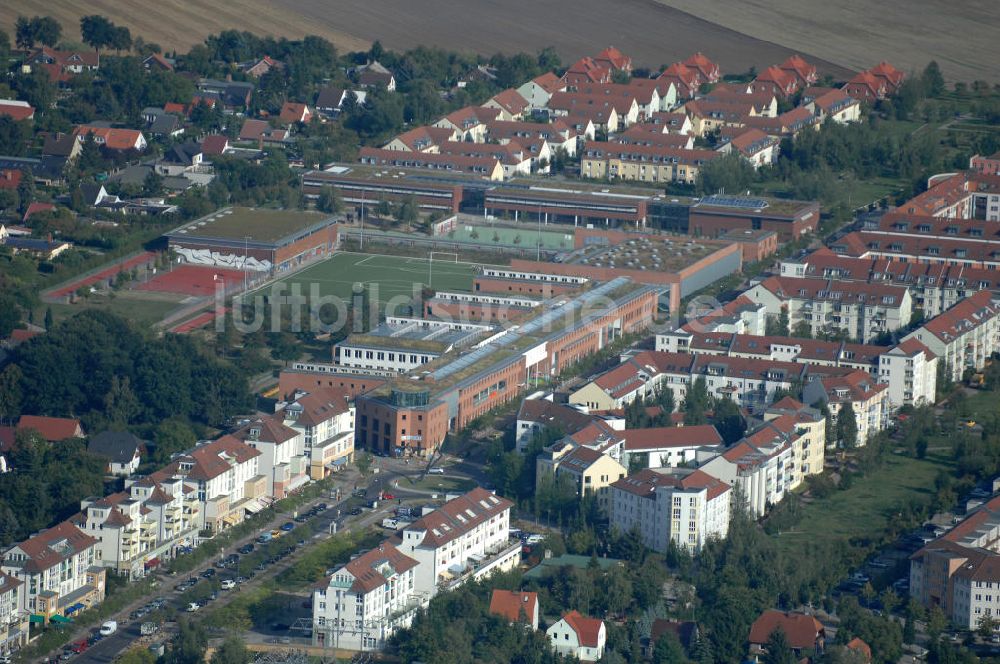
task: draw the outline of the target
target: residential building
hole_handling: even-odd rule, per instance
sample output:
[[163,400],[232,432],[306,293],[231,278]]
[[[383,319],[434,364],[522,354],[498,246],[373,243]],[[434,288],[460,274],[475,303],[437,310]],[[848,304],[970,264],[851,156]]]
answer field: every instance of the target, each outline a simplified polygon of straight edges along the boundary
[[645,351],[628,356],[617,366],[598,376],[569,395],[568,400],[569,404],[576,404],[591,410],[607,411],[620,409],[637,399],[641,400],[654,394],[667,379],[666,374],[688,375],[691,362],[689,357],[675,357],[669,354]]
[[770,66],[757,76],[750,86],[753,92],[765,92],[772,93],[782,98],[788,98],[795,94],[802,86],[797,75],[791,71],[774,66]]
[[889,411],[887,385],[876,383],[874,378],[866,372],[855,371],[846,375],[840,376],[817,377],[806,384],[803,390],[804,401],[810,405],[825,403],[831,413],[834,426],[846,408],[854,411],[857,435],[856,446],[864,446],[871,437],[887,427]]
[[548,398],[529,396],[523,400],[519,409],[515,426],[515,446],[518,452],[524,453],[539,433],[549,427],[570,435],[585,428],[595,421],[595,417],[573,406],[555,403]]
[[1000,300],[990,291],[983,290],[971,295],[907,335],[904,340],[915,339],[925,346],[944,366],[945,375],[953,381],[959,381],[967,369],[975,370],[985,366],[987,359],[1000,350]]
[[779,151],[779,139],[768,135],[757,129],[747,129],[722,145],[718,150],[724,153],[737,153],[745,159],[756,169],[760,167],[773,164],[777,159]]
[[506,619],[513,624],[521,623],[536,631],[539,625],[540,608],[537,593],[521,591],[509,591],[495,588],[492,592],[489,610],[491,614],[497,615]]
[[21,415],[15,428],[20,431],[28,430],[33,431],[49,442],[58,442],[72,438],[82,438],[86,436],[79,420],[70,418],[65,418],[29,415]]
[[661,468],[672,468],[696,461],[700,455],[711,455],[721,453],[724,448],[723,440],[713,425],[694,425],[679,427],[656,427],[624,430],[620,433],[624,438],[624,450],[621,463],[625,467],[630,469],[637,467],[654,469]]
[[587,446],[576,446],[564,440],[555,444],[541,453],[536,460],[536,484],[543,482],[547,477],[557,481],[561,478],[567,478],[581,499],[589,496],[595,499],[599,508],[606,514],[610,504],[610,486],[616,481],[626,476],[627,469],[612,455]]
[[657,78],[658,81],[673,84],[676,90],[678,102],[692,98],[697,94],[702,83],[704,82],[699,71],[693,67],[689,67],[681,63],[673,63],[662,72]]
[[614,46],[609,46],[593,57],[593,61],[599,65],[604,66],[615,72],[631,73],[632,69],[632,62],[630,57],[624,54]]
[[936,388],[938,357],[914,337],[903,341],[879,357],[878,380],[888,386],[888,407],[892,412],[904,405],[933,405],[936,400]]
[[98,566],[96,539],[84,533],[68,520],[42,531],[4,551],[0,571],[24,583],[24,591],[20,596],[20,609],[38,617],[42,623],[55,622],[68,622],[67,618],[76,611],[93,606],[103,600],[105,595],[105,571]]
[[863,71],[856,75],[845,84],[842,90],[851,97],[867,104],[871,104],[884,98],[890,93],[885,80],[876,76],[868,71]]
[[428,600],[441,591],[452,589],[471,579],[481,578],[495,571],[507,571],[520,562],[521,543],[510,539],[509,531],[511,502],[479,487],[461,496],[450,500],[438,509],[403,527],[398,551],[419,562],[415,572],[413,591]]
[[721,74],[720,67],[700,52],[697,52],[682,62],[682,64],[699,72],[702,81],[708,84],[713,84],[719,81]]
[[529,102],[516,90],[512,88],[508,88],[492,97],[483,104],[484,107],[496,109],[499,113],[498,120],[505,121],[514,121],[522,119],[529,106]]
[[404,554],[391,541],[387,540],[338,568],[312,592],[312,634],[313,644],[321,647],[357,651],[381,650],[396,631],[409,627],[417,610],[427,605],[429,594],[416,589],[417,570],[420,564],[417,560]]
[[[975,155],[970,158],[970,169],[987,175],[1000,176],[1000,151],[999,151],[990,156]],[[8,102],[0,101],[0,113],[4,113],[3,104]]]
[[91,140],[98,145],[113,151],[133,151],[142,152],[147,146],[147,142],[141,131],[130,129],[121,129],[84,125],[80,125],[74,129],[74,135],[80,143]]
[[319,387],[307,392],[298,392],[293,402],[286,406],[283,413],[284,425],[301,433],[303,442],[303,453],[309,462],[308,476],[314,480],[320,480],[341,469],[354,460],[355,409],[352,397],[344,390]]
[[504,118],[500,117],[501,113],[499,109],[480,106],[468,106],[450,113],[436,122],[433,126],[457,132],[457,141],[467,141],[475,143],[484,143],[487,131],[487,123]]
[[279,115],[279,120],[286,125],[300,123],[304,124],[309,123],[313,116],[313,112],[307,104],[287,101],[281,107]]
[[23,597],[25,590],[24,582],[4,572],[0,572],[0,657],[10,656],[27,645],[29,638],[29,612],[23,609],[24,603]]
[[0,99],[0,116],[5,116],[15,121],[32,120],[34,117],[35,110],[28,102],[11,99]]
[[815,83],[818,77],[816,67],[810,64],[797,54],[791,56],[777,67],[794,75],[797,80],[800,88],[805,88]]
[[603,657],[607,637],[605,624],[602,620],[584,617],[575,610],[564,614],[561,619],[546,630],[546,634],[549,639],[554,651],[558,654],[573,658],[581,662],[596,662]]
[[517,88],[517,92],[527,101],[531,110],[540,110],[548,107],[548,102],[554,92],[565,91],[566,85],[558,76],[550,71],[531,80]]
[[985,616],[993,617],[1000,614],[1000,498],[993,498],[973,511],[962,521],[936,540],[928,544],[910,557],[910,596],[926,608],[939,607],[953,624],[963,629],[975,630]]
[[789,645],[796,657],[803,657],[808,653],[822,652],[825,642],[825,628],[815,617],[799,613],[787,613],[775,610],[765,610],[752,624],[749,638],[750,646],[750,656],[754,662],[759,662],[766,653],[767,644],[772,633],[779,629],[784,632]]
[[65,85],[74,75],[87,71],[94,71],[100,68],[100,56],[98,51],[84,50],[80,51],[68,50],[59,50],[46,46],[41,46],[27,55],[24,62],[24,69],[28,71],[41,70],[47,73],[51,82],[57,85]]
[[364,87],[380,87],[392,92],[396,90],[396,81],[392,72],[375,60],[355,70],[358,84]]
[[836,329],[863,343],[869,343],[879,335],[901,329],[909,324],[912,313],[912,299],[906,287],[899,286],[803,277],[770,277],[743,293],[749,300],[766,305],[769,317],[776,318],[784,312],[788,318],[790,330],[802,325],[807,328],[811,336],[817,337]]
[[840,124],[848,124],[860,121],[861,117],[861,106],[858,100],[852,97],[844,90],[833,89],[816,97],[810,104],[815,115],[822,121],[829,119]]
[[612,80],[612,68],[604,64],[600,64],[591,57],[586,56],[569,66],[561,80],[568,86],[575,86],[580,84],[597,83],[610,83]]
[[742,440],[722,454],[704,463],[699,469],[710,476],[722,481],[734,488],[733,500],[742,502],[753,519],[763,517],[770,507],[780,502],[791,488],[794,462],[792,444],[786,440],[772,438],[764,442],[752,442],[747,439]]
[[90,437],[88,441],[88,452],[106,459],[108,463],[108,472],[113,475],[128,476],[135,472],[138,468],[142,455],[145,451],[145,443],[134,435],[126,431],[112,431],[108,430]]
[[689,385],[700,378],[704,378],[708,394],[715,398],[729,398],[752,413],[762,413],[773,401],[776,390],[788,390],[804,383],[809,371],[807,366],[791,362],[765,360],[750,358],[694,355],[691,369],[686,381],[675,389],[675,399],[683,398]]
[[[370,166],[428,170],[470,174],[491,181],[503,181],[505,172],[504,167],[497,158],[490,156],[477,157],[458,154],[441,154],[437,152],[409,152],[363,147],[359,151],[359,162]],[[438,207],[442,202],[438,201]]]
[[702,165],[721,156],[719,152],[712,150],[679,148],[668,146],[624,144],[615,142],[602,142],[592,141],[586,143],[581,153],[581,177],[605,180],[637,181],[650,183],[671,182],[694,183]]
[[397,136],[383,147],[384,150],[393,150],[411,152],[440,153],[439,145],[445,142],[459,140],[462,133],[453,127],[431,126],[420,126],[409,130]]
[[769,437],[773,440],[790,440],[792,447],[793,469],[792,488],[796,488],[807,476],[823,473],[825,464],[826,430],[826,419],[819,410],[805,405],[792,397],[786,396],[767,409],[764,414],[764,425],[749,437],[754,441],[762,441]]
[[723,538],[727,535],[732,498],[730,485],[700,470],[671,470],[647,468],[614,482],[611,486],[610,524],[621,533],[637,532],[641,535],[644,545],[659,552],[666,552],[671,542],[678,547],[697,552],[710,538]]
[[257,474],[266,478],[265,487],[265,496],[276,500],[284,498],[291,492],[306,484],[310,479],[310,459],[304,448],[304,433],[300,430],[284,425],[282,415],[275,415],[256,419],[231,434],[233,438],[243,442],[246,446],[261,453],[257,461]]

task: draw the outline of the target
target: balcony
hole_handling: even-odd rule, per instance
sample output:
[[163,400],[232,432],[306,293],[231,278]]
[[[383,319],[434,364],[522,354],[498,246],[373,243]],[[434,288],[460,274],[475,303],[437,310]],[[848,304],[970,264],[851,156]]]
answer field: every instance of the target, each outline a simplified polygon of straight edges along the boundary
[[512,562],[515,564],[520,561],[520,556],[522,544],[518,539],[513,542],[509,541],[503,546],[492,552],[488,552],[483,556],[471,556],[463,563],[461,571],[452,571],[455,567],[440,575],[438,586],[440,591],[452,590],[472,579],[481,577]]

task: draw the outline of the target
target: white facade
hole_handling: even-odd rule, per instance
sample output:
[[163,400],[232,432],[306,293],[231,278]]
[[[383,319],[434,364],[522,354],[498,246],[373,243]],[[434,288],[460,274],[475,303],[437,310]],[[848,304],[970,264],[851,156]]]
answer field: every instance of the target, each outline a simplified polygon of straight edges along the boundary
[[699,469],[737,489],[733,500],[743,500],[752,518],[759,518],[765,514],[769,506],[777,504],[791,488],[793,473],[789,472],[794,463],[792,445],[788,443],[775,443],[758,447],[742,441],[724,454],[714,458],[701,466]]
[[22,608],[25,586],[23,582],[5,573],[0,572],[0,656],[7,656],[27,645],[29,634],[29,613]]
[[928,350],[907,349],[908,341],[903,343],[879,357],[878,380],[888,386],[888,407],[894,411],[904,405],[930,405],[935,402],[938,359],[930,355]]
[[[558,654],[577,659],[582,662],[595,662],[603,657],[606,641],[606,629],[604,623],[595,619],[585,618],[573,610],[546,630],[546,634],[549,639],[554,651]],[[598,627],[590,623],[600,623]]]
[[965,299],[905,337],[903,341],[915,338],[935,354],[952,380],[960,381],[965,370],[982,368],[993,353],[1000,351],[1000,304],[989,291],[980,291]]

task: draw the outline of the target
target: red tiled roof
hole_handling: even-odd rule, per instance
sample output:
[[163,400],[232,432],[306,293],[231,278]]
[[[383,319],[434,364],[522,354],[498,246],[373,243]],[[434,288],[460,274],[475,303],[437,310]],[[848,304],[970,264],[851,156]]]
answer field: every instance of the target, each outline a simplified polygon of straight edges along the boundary
[[7,116],[16,121],[32,119],[36,110],[29,104],[15,100],[8,100],[0,99],[0,116]]
[[15,442],[16,434],[16,429],[11,426],[0,426],[0,452],[10,452]]
[[[257,441],[280,444],[296,438],[299,434],[296,430],[284,425],[277,416],[258,418],[232,434],[236,438],[242,441]],[[257,435],[251,434],[254,430],[258,431]]]
[[85,125],[81,125],[74,130],[74,135],[79,138],[90,136],[101,139],[105,147],[112,150],[129,150],[136,149],[136,146],[142,137],[142,133],[138,130],[100,127],[93,127]]
[[[65,521],[16,545],[28,558],[24,568],[31,573],[38,573],[55,566],[75,555],[88,549],[97,543],[96,539],[87,535],[70,522]],[[64,542],[66,547],[51,548]]]
[[223,154],[229,143],[228,137],[224,135],[213,134],[205,137],[202,142],[201,148],[204,155],[219,155]]
[[603,626],[603,621],[593,618],[588,618],[583,616],[577,611],[573,610],[568,612],[561,617],[567,624],[577,635],[580,645],[586,647],[595,648],[599,647],[599,643],[600,633]]
[[[315,426],[349,410],[349,405],[351,398],[349,392],[331,388],[318,388],[295,400],[296,403],[303,408],[301,413],[296,421],[300,424]],[[285,408],[286,417],[289,411]]]
[[17,426],[17,430],[34,430],[47,440],[55,442],[70,438],[83,436],[83,431],[79,420],[75,419],[27,415],[21,415]]
[[845,646],[847,649],[859,652],[864,658],[866,662],[870,662],[872,658],[872,654],[870,646],[865,641],[858,637],[853,637]]
[[923,328],[943,341],[948,342],[955,339],[962,334],[981,325],[996,316],[1000,311],[1000,307],[993,302],[993,294],[989,291],[979,291],[959,302],[946,311],[924,324]]
[[520,115],[528,106],[528,102],[514,88],[509,88],[493,96],[490,100],[496,103],[509,113],[513,115]]
[[527,622],[531,623],[538,610],[538,600],[537,593],[531,592],[510,591],[499,589],[493,589],[491,597],[489,612],[501,616],[512,622],[519,622],[522,618],[521,610],[523,610]]
[[394,573],[399,574],[407,571],[417,566],[419,562],[402,553],[390,541],[384,541],[377,547],[359,556],[346,564],[344,568],[353,575],[355,579],[350,590],[356,593],[368,593],[382,586],[387,582],[387,578],[379,571],[382,565],[386,564],[390,565]]
[[653,497],[658,487],[672,487],[678,490],[689,491],[700,491],[705,490],[707,498],[710,501],[724,494],[732,488],[728,484],[700,470],[695,470],[687,473],[662,469],[654,469],[646,468],[624,478],[615,481],[611,486],[619,490],[626,491],[640,497],[647,498]]
[[22,219],[22,223],[26,223],[33,215],[51,211],[56,209],[55,204],[40,202],[31,202],[28,207]]
[[230,463],[226,461],[224,457],[234,459],[236,463],[244,463],[253,458],[261,455],[260,451],[250,447],[234,436],[227,435],[196,448],[186,457],[181,459],[193,461],[194,465],[187,475],[189,479],[209,480],[221,475],[230,469]]
[[303,103],[289,102],[285,102],[282,106],[280,111],[279,118],[283,123],[298,123],[296,122],[308,123],[311,118],[312,114],[308,106]]
[[631,70],[631,59],[614,46],[609,46],[592,58],[599,63],[607,63],[615,69],[625,71]]
[[660,427],[640,429],[627,429],[620,434],[625,438],[625,451],[638,451],[671,447],[710,446],[723,444],[722,439],[714,425],[696,425],[681,427]]
[[[888,389],[888,385],[876,383],[872,376],[864,371],[856,370],[842,376],[834,376],[824,377],[820,379],[828,398],[829,402],[834,403],[860,401],[867,401],[879,393]],[[847,390],[847,394],[844,398],[837,395],[837,390]]]
[[426,531],[421,546],[425,544],[436,547],[446,543],[467,532],[496,515],[513,507],[513,502],[495,495],[481,488],[475,488],[469,492],[446,503],[438,509],[407,526],[406,531]]
[[786,613],[775,610],[767,610],[752,624],[749,640],[751,644],[765,645],[772,632],[779,628],[784,631],[791,647],[797,650],[814,648],[818,637],[824,630],[823,625],[813,617],[795,613]]
[[22,178],[22,173],[20,170],[12,169],[0,169],[0,190],[15,190],[18,188]]
[[682,62],[683,65],[693,68],[698,70],[703,78],[708,82],[718,78],[720,71],[719,66],[712,61],[700,52],[697,52]]

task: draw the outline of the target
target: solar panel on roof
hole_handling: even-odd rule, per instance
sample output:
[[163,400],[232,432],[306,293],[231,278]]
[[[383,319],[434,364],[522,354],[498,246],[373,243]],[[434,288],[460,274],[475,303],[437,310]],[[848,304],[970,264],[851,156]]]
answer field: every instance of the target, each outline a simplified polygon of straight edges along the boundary
[[702,199],[701,204],[719,207],[746,208],[763,208],[768,206],[767,200],[758,198],[751,198],[720,195],[710,195]]

